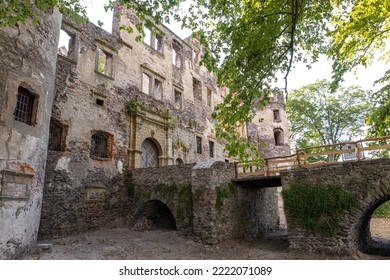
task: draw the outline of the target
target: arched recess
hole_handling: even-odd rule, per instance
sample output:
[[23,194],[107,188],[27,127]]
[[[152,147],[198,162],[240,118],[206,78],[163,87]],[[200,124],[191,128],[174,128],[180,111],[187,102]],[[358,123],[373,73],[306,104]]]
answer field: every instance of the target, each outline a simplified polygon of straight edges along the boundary
[[176,230],[176,221],[170,209],[164,203],[159,200],[149,200],[142,205],[138,210],[134,218],[135,224],[140,218],[145,218],[153,223],[153,228],[167,229]]
[[150,138],[146,138],[148,139],[144,140],[141,146],[141,152],[142,150],[140,161],[140,167],[142,168],[153,167],[157,167],[160,165],[159,160],[160,155],[161,157],[162,151],[161,147],[159,144],[156,140]]
[[275,129],[274,130],[274,137],[275,145],[278,146],[282,146],[284,141],[283,138],[284,140],[283,130],[281,128],[277,128]]
[[[364,253],[373,255],[390,256],[390,237],[385,239],[379,238],[372,235],[371,226],[371,221],[373,217],[373,214],[378,207],[384,203],[390,200],[390,194],[374,201],[368,208],[368,210],[364,211],[359,223],[358,224],[358,249]],[[388,222],[390,224],[390,218]]]

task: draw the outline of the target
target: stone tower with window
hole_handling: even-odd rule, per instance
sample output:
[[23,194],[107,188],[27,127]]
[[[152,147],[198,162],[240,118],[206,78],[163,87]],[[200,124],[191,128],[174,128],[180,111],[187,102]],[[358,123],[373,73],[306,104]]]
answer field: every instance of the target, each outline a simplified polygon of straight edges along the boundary
[[45,174],[45,166],[49,134],[49,125],[54,89],[57,47],[61,16],[58,12],[48,11],[44,14],[38,13],[38,21],[35,25],[30,23],[22,24],[12,27],[0,27],[0,45],[2,49],[0,73],[0,259],[9,259],[16,258],[33,249],[36,245],[41,211],[41,207]]
[[263,110],[258,111],[252,123],[248,125],[248,136],[251,141],[257,141],[259,150],[264,158],[286,156],[291,154],[287,116],[285,103],[283,93],[279,91],[274,91],[269,95],[270,100]]

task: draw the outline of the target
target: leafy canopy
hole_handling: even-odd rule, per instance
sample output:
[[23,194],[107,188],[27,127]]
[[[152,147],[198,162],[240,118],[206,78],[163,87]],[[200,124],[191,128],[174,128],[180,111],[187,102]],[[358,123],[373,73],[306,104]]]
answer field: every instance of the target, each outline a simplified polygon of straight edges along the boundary
[[365,119],[370,109],[369,104],[369,98],[372,93],[364,91],[358,87],[354,86],[346,88],[341,87],[335,92],[331,92],[331,82],[320,80],[312,84],[304,86],[297,90],[292,91],[287,103],[287,111],[291,136],[292,141],[296,143],[297,148],[301,148],[333,144],[343,141],[349,141],[360,137],[364,137],[365,132],[364,129]]
[[[390,0],[203,0],[193,1],[171,0],[118,0],[119,4],[135,10],[137,15],[153,30],[153,26],[162,22],[169,22],[170,18],[180,21],[183,27],[190,27],[205,47],[202,63],[217,74],[220,83],[231,89],[224,102],[217,106],[213,115],[217,122],[216,135],[227,143],[226,148],[230,156],[237,156],[243,159],[258,156],[256,147],[239,136],[237,127],[242,123],[251,121],[256,111],[269,101],[268,94],[280,74],[284,77],[286,99],[288,94],[287,77],[297,62],[311,63],[318,60],[319,54],[324,54],[334,61],[332,90],[336,90],[345,73],[352,70],[359,65],[367,66],[374,61],[377,51],[381,59],[388,61],[390,54],[385,48],[386,42],[390,37]],[[30,1],[41,10],[58,6],[61,12],[76,15],[85,14],[79,0],[0,0],[0,26],[12,25],[19,21],[25,22],[27,18],[34,17],[34,9],[30,9]],[[385,107],[379,106],[370,120],[374,128],[383,132],[389,130],[376,125],[383,119],[388,126],[389,121],[387,117],[390,106],[388,101]],[[386,92],[385,101],[389,100],[388,87],[390,71],[386,73],[378,73],[378,80],[386,84],[378,95],[380,100],[382,92]],[[184,12],[180,13],[180,5],[184,2],[189,2]],[[112,9],[116,1],[111,0],[106,9]],[[142,28],[137,28],[142,34]]]

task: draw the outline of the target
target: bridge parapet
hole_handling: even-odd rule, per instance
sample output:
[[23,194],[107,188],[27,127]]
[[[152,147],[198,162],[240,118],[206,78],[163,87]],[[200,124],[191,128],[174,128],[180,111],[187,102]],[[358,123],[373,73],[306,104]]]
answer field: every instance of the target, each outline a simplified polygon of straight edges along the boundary
[[374,159],[378,158],[389,157],[390,143],[390,136],[383,136],[385,137],[371,138],[356,141],[342,142],[334,144],[320,146],[310,147],[302,149],[298,149],[295,154],[285,156],[268,158],[264,158],[262,164],[260,164],[256,161],[247,163],[236,163],[236,179],[240,178],[264,176],[265,177],[279,175],[281,171],[293,169],[339,164],[340,162],[357,161],[369,159]]

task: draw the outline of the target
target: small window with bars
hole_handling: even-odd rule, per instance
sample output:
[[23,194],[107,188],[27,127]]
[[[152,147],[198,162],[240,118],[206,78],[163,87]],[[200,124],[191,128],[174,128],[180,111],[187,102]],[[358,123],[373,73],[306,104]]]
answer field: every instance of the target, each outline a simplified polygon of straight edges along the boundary
[[16,108],[15,106],[14,115],[14,119],[17,121],[24,123],[28,125],[33,126],[35,122],[35,117],[34,115],[36,110],[35,109],[37,98],[37,96],[27,89],[21,86],[19,86],[18,90]]
[[91,140],[91,155],[93,158],[104,159],[108,159],[110,156],[110,150],[109,148],[110,138],[108,134],[104,132],[96,132],[92,135]]

